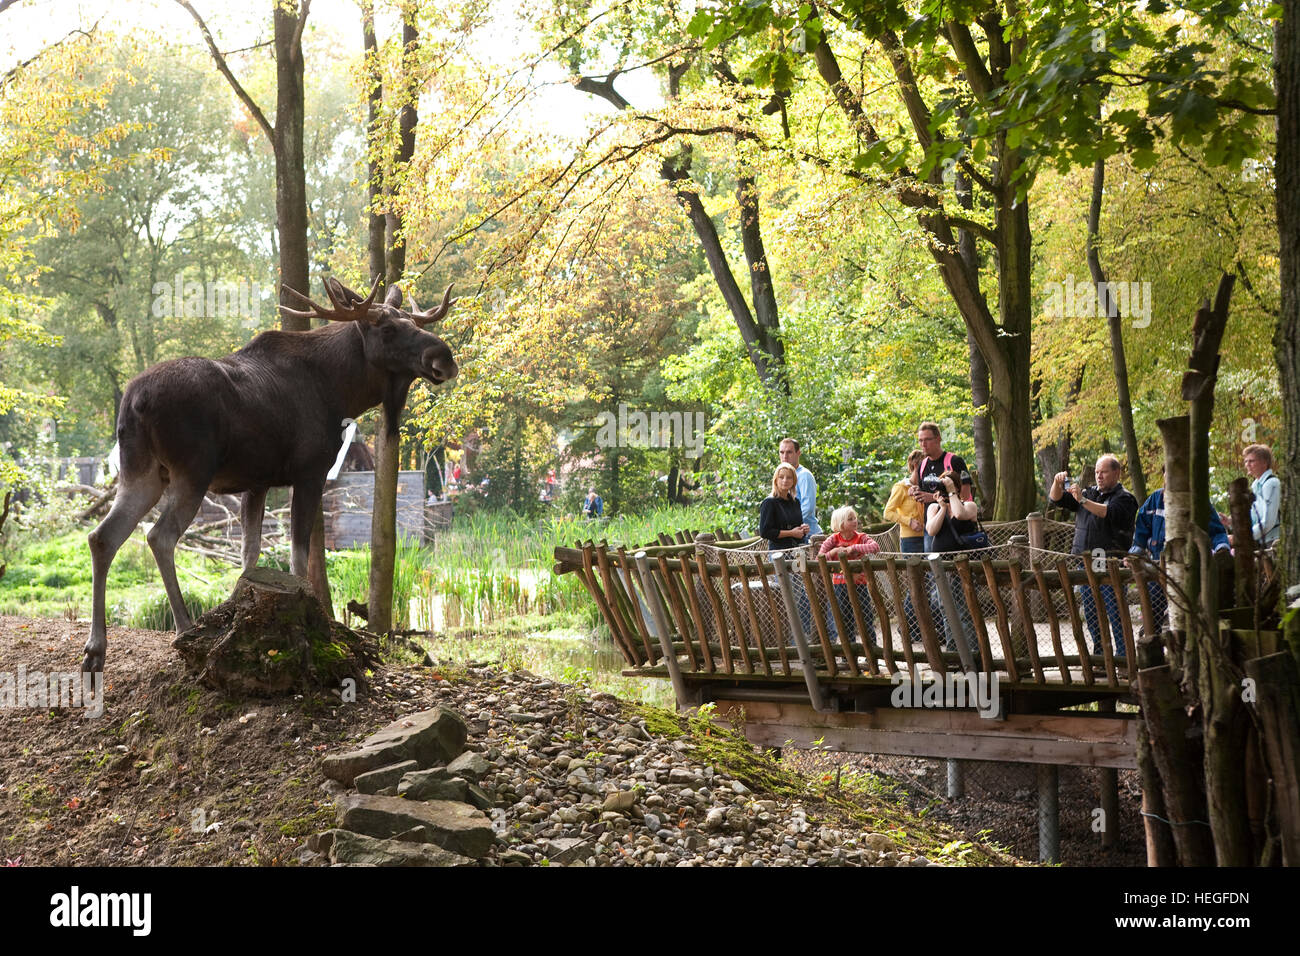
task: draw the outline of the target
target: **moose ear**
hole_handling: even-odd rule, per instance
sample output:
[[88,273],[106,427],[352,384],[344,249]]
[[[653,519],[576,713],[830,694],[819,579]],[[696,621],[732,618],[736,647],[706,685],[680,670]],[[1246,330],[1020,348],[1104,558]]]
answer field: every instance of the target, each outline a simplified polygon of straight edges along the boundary
[[399,287],[395,284],[388,287],[384,300],[384,305],[396,309],[401,309],[402,293]]

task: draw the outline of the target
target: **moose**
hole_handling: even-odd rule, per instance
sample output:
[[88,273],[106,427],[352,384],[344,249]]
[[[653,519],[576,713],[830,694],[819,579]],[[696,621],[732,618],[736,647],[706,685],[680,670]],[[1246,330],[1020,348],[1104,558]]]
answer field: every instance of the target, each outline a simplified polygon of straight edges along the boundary
[[401,309],[402,291],[392,284],[378,303],[379,278],[366,298],[329,276],[323,282],[333,308],[325,308],[288,286],[284,289],[310,308],[300,311],[280,306],[287,316],[328,319],[331,324],[304,332],[264,331],[239,351],[217,360],[189,356],[159,363],[130,380],[121,400],[116,436],[120,451],[119,490],[110,512],[88,538],[92,561],[92,623],[81,671],[102,671],[107,649],[105,598],[107,574],[116,553],[148,511],[165,495],[158,521],[147,534],[179,632],[192,626],[175,576],[175,545],[195,516],[207,491],[241,495],[242,563],[245,571],[257,566],[266,494],[270,487],[291,486],[291,572],[306,576],[309,540],[329,470],[341,447],[344,420],[382,403],[391,423],[395,423],[416,377],[437,385],[456,377],[459,369],[447,344],[424,328],[445,317],[453,302],[449,285],[440,304],[425,313],[411,296],[409,311]]

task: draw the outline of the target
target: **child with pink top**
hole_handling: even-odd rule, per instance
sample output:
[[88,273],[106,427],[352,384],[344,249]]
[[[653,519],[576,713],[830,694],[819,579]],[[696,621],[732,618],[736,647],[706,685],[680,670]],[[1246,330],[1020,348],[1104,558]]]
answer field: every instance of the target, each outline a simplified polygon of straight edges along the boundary
[[[833,567],[837,566],[841,556],[849,560],[857,560],[880,551],[879,545],[873,538],[859,531],[859,517],[851,506],[846,505],[833,511],[831,522],[832,534],[823,541],[819,552]],[[857,630],[844,573],[838,569],[831,574],[835,598],[847,627]],[[854,575],[854,584],[867,631],[867,639],[874,639],[874,616],[872,603],[865,572]],[[839,640],[833,616],[828,614],[828,632],[832,640]]]

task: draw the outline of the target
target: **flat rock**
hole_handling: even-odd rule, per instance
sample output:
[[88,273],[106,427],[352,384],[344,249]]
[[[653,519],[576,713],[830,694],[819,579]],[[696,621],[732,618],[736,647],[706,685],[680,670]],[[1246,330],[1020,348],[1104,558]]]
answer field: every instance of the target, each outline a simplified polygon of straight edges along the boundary
[[[438,776],[424,776],[424,772],[407,773],[398,784],[398,794],[406,799],[419,801],[434,800],[449,800],[465,803],[469,803],[468,783],[460,777],[449,778]],[[446,774],[445,767],[439,773]]]
[[339,827],[380,839],[386,839],[420,826],[426,827],[432,842],[446,849],[477,859],[485,855],[496,839],[490,820],[483,812],[465,803],[442,800],[416,801],[403,798],[361,794],[347,794],[337,806]]
[[330,862],[355,865],[451,867],[475,865],[473,860],[435,844],[407,842],[391,839],[378,839],[345,830],[338,830],[329,848]]
[[374,794],[398,784],[405,774],[419,769],[419,764],[413,760],[408,760],[371,771],[359,774],[354,777],[353,784],[359,792],[367,794]]
[[474,783],[480,783],[484,775],[492,769],[492,765],[481,755],[472,751],[466,751],[448,764],[446,768],[451,776],[458,776]]
[[322,760],[322,772],[328,777],[350,786],[356,776],[398,763],[413,760],[422,768],[452,761],[462,753],[467,732],[464,721],[454,712],[443,706],[398,719],[365,740],[357,750],[342,754],[331,755]]

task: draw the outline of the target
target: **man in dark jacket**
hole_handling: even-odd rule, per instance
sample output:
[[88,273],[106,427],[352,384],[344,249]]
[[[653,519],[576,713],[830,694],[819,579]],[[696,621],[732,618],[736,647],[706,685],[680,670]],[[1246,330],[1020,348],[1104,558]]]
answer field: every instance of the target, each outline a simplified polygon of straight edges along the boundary
[[[1076,482],[1071,483],[1067,472],[1060,472],[1054,477],[1049,496],[1052,505],[1076,512],[1076,525],[1072,553],[1088,556],[1092,559],[1105,557],[1111,553],[1126,553],[1132,544],[1134,523],[1138,505],[1135,497],[1120,484],[1120,461],[1113,455],[1107,454],[1098,458],[1095,467],[1097,485],[1083,490]],[[1099,587],[1105,606],[1118,658],[1126,656],[1120,619],[1121,605],[1127,614],[1127,602],[1108,585]],[[1102,653],[1100,624],[1091,589],[1085,586],[1079,589],[1079,598],[1092,641],[1094,653]]]

